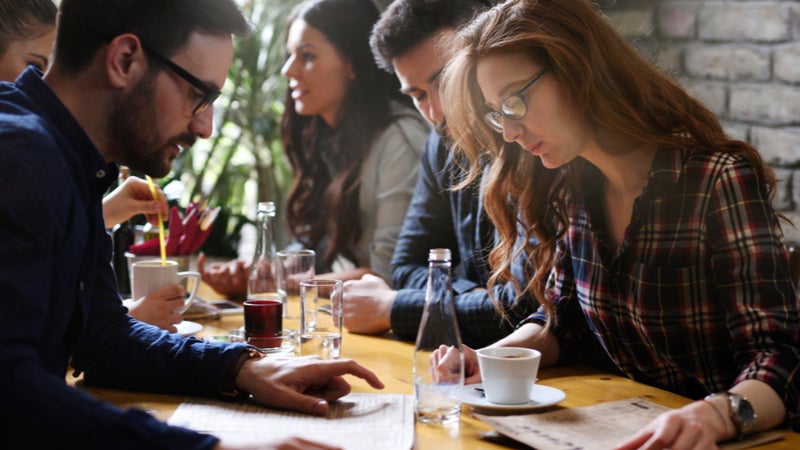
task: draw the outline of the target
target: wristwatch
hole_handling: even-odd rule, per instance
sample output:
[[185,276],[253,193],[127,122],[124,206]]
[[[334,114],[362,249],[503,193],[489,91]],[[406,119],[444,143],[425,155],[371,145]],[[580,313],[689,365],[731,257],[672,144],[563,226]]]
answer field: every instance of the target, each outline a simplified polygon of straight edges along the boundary
[[240,370],[246,361],[253,359],[258,359],[266,357],[267,353],[253,346],[247,346],[241,354],[230,365],[226,371],[221,384],[220,394],[229,398],[239,398],[249,396],[249,393],[239,391],[235,386],[235,381]]
[[730,416],[736,428],[736,439],[740,440],[751,433],[756,419],[756,414],[750,402],[742,395],[726,391],[719,393],[713,393],[704,398],[707,400],[719,396],[725,396],[728,402],[730,410]]

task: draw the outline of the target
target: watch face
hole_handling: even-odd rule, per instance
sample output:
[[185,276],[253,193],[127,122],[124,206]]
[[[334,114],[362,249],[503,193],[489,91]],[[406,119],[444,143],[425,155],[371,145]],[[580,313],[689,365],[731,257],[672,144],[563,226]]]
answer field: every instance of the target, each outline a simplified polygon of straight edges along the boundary
[[730,393],[732,412],[734,416],[734,420],[737,420],[745,432],[752,426],[755,420],[755,413],[750,402],[741,395]]

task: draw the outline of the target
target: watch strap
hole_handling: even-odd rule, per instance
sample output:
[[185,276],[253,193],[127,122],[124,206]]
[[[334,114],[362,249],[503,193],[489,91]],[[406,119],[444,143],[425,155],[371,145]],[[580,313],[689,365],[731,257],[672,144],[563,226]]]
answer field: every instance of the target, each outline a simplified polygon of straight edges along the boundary
[[736,433],[735,439],[740,440],[751,433],[752,431],[756,416],[747,398],[739,394],[734,393],[727,391],[717,393],[713,393],[705,397],[705,401],[718,396],[725,396],[728,403],[730,412],[730,417],[735,427]]
[[220,395],[230,398],[236,398],[249,396],[249,393],[239,391],[236,387],[235,382],[242,367],[246,362],[252,359],[258,359],[266,357],[266,353],[255,347],[251,346],[247,346],[227,368],[220,387]]

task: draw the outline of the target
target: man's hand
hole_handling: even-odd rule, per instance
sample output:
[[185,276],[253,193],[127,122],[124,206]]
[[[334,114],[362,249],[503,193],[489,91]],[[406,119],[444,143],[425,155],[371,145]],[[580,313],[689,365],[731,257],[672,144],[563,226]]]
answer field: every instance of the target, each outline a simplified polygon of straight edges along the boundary
[[343,288],[344,299],[343,316],[343,323],[349,332],[367,334],[378,334],[389,330],[391,326],[390,318],[391,310],[397,291],[392,290],[382,278],[371,274],[366,274],[359,280],[345,281]]
[[106,228],[111,228],[117,224],[127,220],[138,214],[145,214],[150,223],[157,223],[158,212],[165,218],[168,213],[168,205],[165,197],[160,188],[156,185],[156,193],[158,198],[154,200],[148,183],[143,179],[132,176],[103,198],[103,215]]
[[239,260],[232,260],[225,263],[216,263],[212,264],[207,269],[205,266],[205,256],[202,252],[198,257],[197,264],[198,272],[201,274],[202,280],[212,287],[216,292],[233,300],[242,300],[246,298],[247,294],[247,284],[250,270],[249,264]]
[[374,388],[382,389],[384,385],[373,372],[350,359],[324,360],[314,356],[281,359],[268,357],[260,359],[249,360],[242,367],[237,377],[236,387],[252,394],[255,400],[267,406],[298,411],[322,416],[328,413],[329,402],[334,401],[349,393],[352,388],[342,376],[349,374],[364,379]]

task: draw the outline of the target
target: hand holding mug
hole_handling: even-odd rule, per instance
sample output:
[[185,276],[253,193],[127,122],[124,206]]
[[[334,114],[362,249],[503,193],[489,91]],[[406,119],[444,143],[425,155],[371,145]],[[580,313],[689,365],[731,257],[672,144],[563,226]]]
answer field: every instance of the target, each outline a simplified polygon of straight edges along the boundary
[[161,288],[172,285],[179,285],[182,279],[187,278],[195,280],[188,295],[177,309],[172,311],[177,314],[182,314],[189,308],[195,297],[200,281],[200,273],[190,271],[178,272],[178,262],[171,260],[163,261],[159,259],[139,261],[132,263],[131,283],[132,287],[132,294],[134,301],[138,300]]
[[185,300],[185,289],[180,285],[170,285],[154,291],[141,298],[133,300],[126,300],[124,303],[128,309],[131,316],[140,321],[148,323],[159,327],[170,332],[177,332],[175,325],[182,321],[182,315],[176,312],[182,308]]

